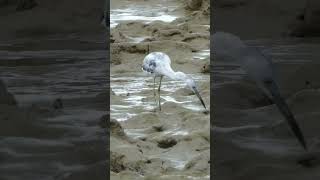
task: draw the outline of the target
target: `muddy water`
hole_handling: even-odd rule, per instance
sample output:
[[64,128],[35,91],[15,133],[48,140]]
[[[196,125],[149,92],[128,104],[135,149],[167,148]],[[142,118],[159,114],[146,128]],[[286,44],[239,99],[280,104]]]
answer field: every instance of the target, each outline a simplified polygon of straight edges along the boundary
[[[12,180],[21,178],[33,180],[70,179],[91,179],[93,172],[101,171],[101,177],[104,177],[106,136],[105,129],[99,126],[101,117],[106,113],[105,105],[106,101],[105,96],[101,95],[105,92],[107,83],[105,78],[106,72],[106,52],[103,48],[104,42],[98,37],[78,37],[73,34],[68,37],[52,37],[39,40],[27,39],[19,39],[1,44],[0,57],[0,77],[6,84],[9,90],[15,97],[18,103],[18,107],[5,110],[8,114],[7,119],[11,122],[1,129],[0,145],[0,153],[1,161],[0,170],[1,178]],[[62,100],[63,108],[55,109],[52,104],[58,97]]]
[[[215,159],[216,165],[217,179],[252,179],[255,175],[260,174],[264,176],[259,179],[272,179],[276,178],[289,179],[300,179],[318,176],[319,165],[317,160],[311,162],[312,172],[305,173],[307,169],[297,162],[303,159],[314,158],[319,160],[319,139],[320,135],[318,129],[320,125],[318,121],[320,115],[319,112],[315,107],[319,107],[320,87],[319,73],[318,69],[320,68],[319,40],[305,40],[301,39],[283,40],[278,41],[261,39],[245,42],[249,45],[257,47],[267,55],[272,57],[275,64],[277,79],[280,86],[281,92],[286,99],[301,128],[304,133],[309,146],[309,153],[305,152],[293,135],[284,119],[275,106],[271,104],[266,99],[252,83],[246,79],[244,72],[240,69],[238,65],[215,58],[213,69],[213,82],[215,85],[212,91],[215,96],[214,106],[215,118],[213,131],[215,135],[216,145],[215,153],[220,155]],[[246,164],[245,168],[242,164]]]
[[[142,73],[132,73],[127,75],[125,74],[111,76],[111,87],[115,95],[122,97],[122,101],[118,104],[111,104],[111,117],[120,121],[124,121],[129,119],[134,116],[144,111],[150,111],[158,108],[158,104],[154,102],[153,87],[153,79],[154,78]],[[179,104],[183,107],[190,110],[195,111],[202,111],[203,109],[202,105],[198,103],[195,104],[192,99],[194,97],[179,97],[176,91],[180,89],[185,88],[185,83],[180,81],[174,81],[165,79],[167,80],[163,80],[161,87],[162,92],[161,93],[162,103],[167,102],[171,102]],[[191,76],[198,82],[209,82],[209,76],[198,75]],[[158,96],[155,97],[158,98]]]
[[111,3],[110,16],[110,27],[113,28],[121,22],[130,21],[149,23],[157,20],[165,22],[171,22],[176,19],[178,14],[174,11],[178,7],[176,2],[172,0],[167,0],[155,1],[151,4],[144,2],[139,2],[135,1],[134,3],[130,2],[131,1],[123,0],[118,2],[113,0],[109,3]]

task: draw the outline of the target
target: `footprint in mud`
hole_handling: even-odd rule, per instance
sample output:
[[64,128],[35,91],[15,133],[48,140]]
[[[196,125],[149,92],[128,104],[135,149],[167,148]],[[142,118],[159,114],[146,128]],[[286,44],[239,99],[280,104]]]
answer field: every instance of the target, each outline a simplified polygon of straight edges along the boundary
[[174,139],[170,137],[163,139],[158,141],[158,147],[161,148],[165,149],[175,146],[177,143],[178,142]]
[[161,132],[165,130],[165,129],[164,125],[160,124],[152,126],[153,130],[155,130],[157,132]]

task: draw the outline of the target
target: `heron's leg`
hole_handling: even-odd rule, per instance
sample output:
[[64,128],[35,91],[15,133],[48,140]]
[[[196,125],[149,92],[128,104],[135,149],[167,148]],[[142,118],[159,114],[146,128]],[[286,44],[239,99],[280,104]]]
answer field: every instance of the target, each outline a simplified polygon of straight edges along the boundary
[[[154,82],[153,86],[154,98],[155,106],[157,106],[156,92],[156,76],[154,76]],[[155,109],[155,111],[156,111],[156,110]]]
[[158,89],[159,99],[159,108],[161,112],[161,102],[160,93],[161,83],[163,76],[160,76],[160,81]]
[[156,81],[155,83],[156,79],[156,76],[154,76],[153,88],[154,96],[155,101],[156,99],[156,92],[155,87]]

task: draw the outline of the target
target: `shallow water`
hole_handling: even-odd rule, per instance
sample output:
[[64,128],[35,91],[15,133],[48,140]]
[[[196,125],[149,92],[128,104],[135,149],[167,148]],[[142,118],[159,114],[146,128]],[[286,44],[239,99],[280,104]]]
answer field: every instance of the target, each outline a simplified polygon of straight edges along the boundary
[[[150,76],[143,73],[136,73],[126,74],[120,73],[122,74],[115,74],[111,75],[111,88],[115,95],[122,97],[120,104],[111,104],[111,118],[117,119],[118,121],[122,121],[127,120],[141,112],[146,111],[150,111],[158,107],[154,100],[153,91],[153,77]],[[173,102],[179,104],[183,107],[190,110],[197,111],[201,111],[203,107],[200,105],[194,105],[193,99],[187,99],[184,97],[175,97],[174,92],[186,86],[184,82],[178,81],[173,81],[169,79],[165,78],[162,80],[161,93],[162,104],[165,102]],[[210,77],[198,74],[191,76],[198,82],[208,82]],[[156,81],[156,92],[158,87],[158,81]]]
[[[97,164],[106,162],[100,157],[105,157],[105,147],[106,141],[105,130],[98,125],[102,115],[106,114],[105,104],[106,100],[98,100],[95,96],[105,91],[107,85],[106,78],[106,53],[100,40],[87,43],[98,48],[81,51],[74,44],[81,44],[82,38],[70,36],[70,39],[63,37],[46,38],[42,40],[50,44],[43,44],[30,39],[15,40],[2,45],[0,52],[0,77],[6,84],[10,92],[14,94],[20,108],[30,109],[33,105],[36,112],[30,123],[29,131],[34,132],[33,135],[23,136],[13,128],[11,132],[12,136],[0,136],[0,154],[5,157],[0,166],[0,176],[9,180],[22,178],[35,180],[63,179],[77,172],[86,171]],[[53,110],[52,105],[55,98],[61,98],[64,108],[60,110]],[[40,47],[38,51],[36,47],[20,46],[27,43],[32,42],[34,46]],[[11,123],[19,123],[18,119]],[[58,44],[63,44],[62,49]],[[13,127],[20,124],[12,124]],[[50,45],[50,48],[44,48]],[[96,155],[87,155],[92,153]]]
[[[143,3],[145,4],[135,4],[131,3],[127,0],[127,5],[123,5],[122,7],[116,8],[112,8],[110,11],[110,27],[112,28],[119,24],[120,23],[126,21],[138,21],[146,23],[150,23],[150,22],[159,20],[160,21],[167,22],[171,22],[177,18],[173,11],[177,8],[177,5],[175,4],[171,1],[165,0],[163,0],[153,4]],[[166,7],[163,6],[163,2],[167,4]],[[122,3],[126,2],[122,0]],[[169,6],[168,3],[169,3],[171,4]]]

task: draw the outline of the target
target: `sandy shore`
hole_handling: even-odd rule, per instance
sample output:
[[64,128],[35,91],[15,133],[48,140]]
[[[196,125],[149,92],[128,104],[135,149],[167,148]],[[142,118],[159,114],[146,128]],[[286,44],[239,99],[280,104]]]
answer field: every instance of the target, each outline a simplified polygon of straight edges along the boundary
[[[203,1],[202,5],[193,10],[186,8],[187,4],[183,1],[167,1],[168,7],[173,7],[163,11],[167,14],[178,17],[172,22],[152,21],[148,23],[141,21],[132,21],[122,22],[111,30],[111,88],[113,92],[111,96],[111,135],[110,143],[111,147],[111,179],[191,179],[196,178],[209,179],[210,169],[210,114],[205,114],[197,98],[180,82],[173,82],[165,78],[163,83],[162,98],[162,111],[158,112],[154,102],[152,88],[152,78],[142,74],[141,69],[141,62],[148,52],[157,51],[165,52],[170,56],[174,70],[186,72],[196,78],[202,96],[209,109],[210,99],[209,57],[195,59],[196,54],[208,49],[210,45],[209,38],[209,10],[208,1]],[[145,2],[135,1],[138,5],[149,5],[157,7],[157,1],[151,1]],[[121,4],[115,4],[111,3],[111,7],[121,8]],[[118,111],[124,114],[130,114],[123,119]],[[120,110],[126,106],[128,110]]]

